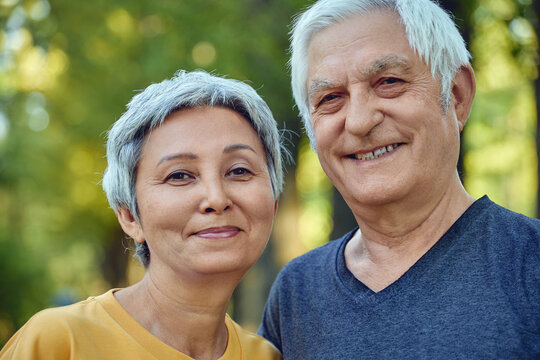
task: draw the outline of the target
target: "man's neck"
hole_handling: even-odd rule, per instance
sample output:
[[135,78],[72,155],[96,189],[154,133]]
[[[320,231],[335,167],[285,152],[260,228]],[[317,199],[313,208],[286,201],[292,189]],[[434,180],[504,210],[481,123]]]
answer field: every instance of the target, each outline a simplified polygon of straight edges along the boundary
[[404,206],[400,204],[383,209],[376,209],[378,213],[368,211],[362,214],[355,214],[359,225],[360,229],[345,247],[345,259],[347,268],[352,272],[354,276],[375,292],[379,292],[397,280],[431,248],[466,210],[474,201],[460,185],[446,193],[431,203],[427,202],[419,206]]

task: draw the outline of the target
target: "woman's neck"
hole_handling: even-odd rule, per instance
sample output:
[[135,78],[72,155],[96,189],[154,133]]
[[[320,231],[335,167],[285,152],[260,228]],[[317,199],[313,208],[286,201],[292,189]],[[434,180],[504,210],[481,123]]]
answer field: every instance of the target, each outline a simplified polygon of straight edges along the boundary
[[138,283],[115,293],[116,299],[133,318],[151,333],[166,344],[191,357],[199,359],[216,359],[223,354],[227,346],[228,334],[224,319],[229,300],[236,283],[230,285],[225,281],[208,283],[204,281],[191,281],[183,282],[177,278],[173,281],[166,281],[163,276],[156,276],[149,268],[143,279]]

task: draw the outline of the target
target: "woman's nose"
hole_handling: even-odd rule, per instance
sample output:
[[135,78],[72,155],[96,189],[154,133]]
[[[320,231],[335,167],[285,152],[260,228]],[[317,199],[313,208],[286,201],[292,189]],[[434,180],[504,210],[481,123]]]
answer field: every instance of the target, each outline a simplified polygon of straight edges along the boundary
[[205,193],[202,199],[200,206],[200,212],[208,214],[209,213],[215,213],[219,214],[231,208],[232,203],[222,182],[214,180],[206,184],[205,189]]

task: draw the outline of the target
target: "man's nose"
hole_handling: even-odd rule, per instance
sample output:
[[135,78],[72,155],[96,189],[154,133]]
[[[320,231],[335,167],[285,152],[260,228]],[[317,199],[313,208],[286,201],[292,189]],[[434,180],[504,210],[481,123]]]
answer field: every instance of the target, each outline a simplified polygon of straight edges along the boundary
[[204,193],[199,207],[199,211],[206,214],[213,213],[220,214],[227,210],[231,208],[232,203],[225,187],[223,183],[222,179],[213,178],[208,180],[204,183]]
[[358,93],[351,93],[345,121],[345,127],[348,132],[356,136],[366,136],[378,125],[384,120],[384,114],[378,110],[376,106],[369,98],[370,97],[365,95]]

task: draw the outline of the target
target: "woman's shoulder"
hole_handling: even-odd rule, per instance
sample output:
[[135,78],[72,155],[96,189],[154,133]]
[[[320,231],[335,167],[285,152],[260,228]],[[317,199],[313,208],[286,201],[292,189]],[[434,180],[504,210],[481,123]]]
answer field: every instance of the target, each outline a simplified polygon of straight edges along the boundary
[[49,358],[60,359],[69,358],[69,350],[73,339],[76,333],[87,331],[89,323],[96,323],[100,321],[102,311],[97,299],[107,294],[105,294],[97,297],[91,297],[85,300],[69,305],[45,309],[40,311],[34,315],[17,331],[4,347],[0,353],[0,359],[27,359],[40,358],[45,355]]
[[0,355],[0,359],[38,359],[47,356],[57,359],[69,359],[69,353],[71,332],[69,326],[70,311],[66,311],[71,305],[62,307],[46,309],[37,313],[28,320],[13,336],[4,347]]
[[112,294],[112,290],[106,293],[98,296],[92,296],[84,300],[68,305],[57,307],[48,308],[41,311],[32,316],[25,326],[40,329],[44,326],[48,328],[53,324],[57,327],[61,327],[64,326],[72,329],[80,323],[100,321],[101,316],[104,312],[103,305]]

